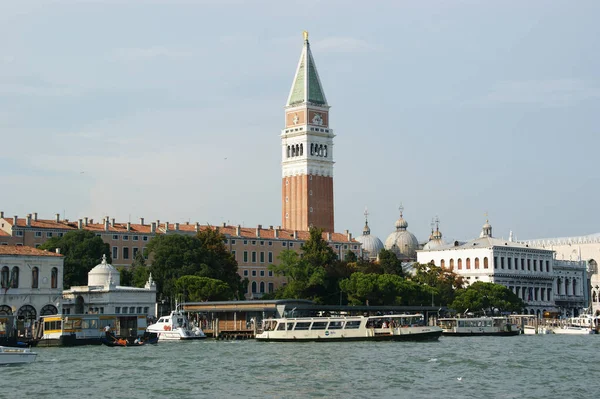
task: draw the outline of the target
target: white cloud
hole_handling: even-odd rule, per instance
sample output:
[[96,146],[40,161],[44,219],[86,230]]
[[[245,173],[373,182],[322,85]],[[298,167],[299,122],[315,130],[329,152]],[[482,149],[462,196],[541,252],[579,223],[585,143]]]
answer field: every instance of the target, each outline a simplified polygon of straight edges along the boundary
[[502,82],[497,85],[483,99],[483,103],[508,104],[523,104],[538,105],[552,107],[559,107],[568,106],[581,101],[600,98],[600,88],[591,83],[580,80],[572,79],[554,79],[556,80],[520,81],[510,81]]

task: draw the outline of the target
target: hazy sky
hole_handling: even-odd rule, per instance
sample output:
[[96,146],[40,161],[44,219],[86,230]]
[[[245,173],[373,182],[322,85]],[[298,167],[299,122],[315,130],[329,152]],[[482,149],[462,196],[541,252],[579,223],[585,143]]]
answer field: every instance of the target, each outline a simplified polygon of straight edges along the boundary
[[121,221],[151,220],[252,225],[281,225],[281,130],[284,125],[284,107],[302,47],[302,30],[309,30],[312,49],[331,111],[331,126],[335,131],[335,230],[362,234],[364,207],[369,207],[371,231],[385,241],[398,217],[398,206],[403,202],[408,228],[422,241],[428,237],[431,219],[438,214],[446,240],[477,237],[488,213],[496,237],[507,237],[511,229],[519,239],[598,233],[600,188],[597,158],[600,108],[599,1],[402,1],[398,0],[362,2],[338,1],[144,0],[21,0],[0,2],[0,175],[3,185],[0,207],[9,216],[36,212],[45,219],[58,212],[72,220],[85,216],[97,219],[107,215]]

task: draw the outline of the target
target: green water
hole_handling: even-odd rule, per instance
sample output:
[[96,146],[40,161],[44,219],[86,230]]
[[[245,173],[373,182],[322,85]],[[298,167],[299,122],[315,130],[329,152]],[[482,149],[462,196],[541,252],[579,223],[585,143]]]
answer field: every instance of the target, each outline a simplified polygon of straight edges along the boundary
[[600,336],[543,335],[508,337],[441,337],[438,343],[382,342],[269,343],[251,341],[218,341],[172,342],[136,348],[111,348],[103,346],[68,348],[35,348],[39,358],[29,366],[0,367],[0,398],[34,397],[39,398],[183,398],[199,397],[288,398],[322,397],[331,398],[584,398],[597,396],[597,379],[600,375]]

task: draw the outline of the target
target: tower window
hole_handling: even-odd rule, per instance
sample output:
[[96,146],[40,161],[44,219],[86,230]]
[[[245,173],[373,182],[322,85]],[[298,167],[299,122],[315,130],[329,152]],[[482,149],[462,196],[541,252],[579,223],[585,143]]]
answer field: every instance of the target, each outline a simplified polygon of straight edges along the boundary
[[309,195],[312,196],[313,194],[312,190],[309,190]]
[[289,199],[287,195],[285,198],[285,201],[286,203],[289,202]]
[[286,220],[288,217],[289,219],[289,215],[287,212],[285,215]]
[[309,210],[312,214],[313,211],[313,207],[310,207]]

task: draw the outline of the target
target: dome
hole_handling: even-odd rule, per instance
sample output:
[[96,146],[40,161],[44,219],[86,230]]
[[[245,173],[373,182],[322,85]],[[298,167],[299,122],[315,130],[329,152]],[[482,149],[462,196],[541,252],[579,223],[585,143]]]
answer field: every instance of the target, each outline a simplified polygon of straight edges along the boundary
[[103,255],[102,262],[93,268],[88,274],[88,286],[103,286],[110,282],[111,282],[115,285],[120,285],[120,273],[111,265],[107,263],[105,254]]
[[423,250],[434,250],[439,249],[444,246],[446,245],[445,242],[440,239],[435,239],[431,240],[424,245]]
[[399,259],[416,259],[416,251],[418,248],[418,241],[416,237],[406,229],[409,225],[403,217],[403,208],[400,206],[400,217],[396,222],[396,231],[391,233],[387,238],[385,242],[385,248],[394,252]]
[[368,212],[369,211],[365,210],[365,225],[363,229],[363,235],[354,239],[362,244],[362,251],[368,252],[367,256],[371,259],[376,259],[379,255],[380,251],[385,247],[382,242],[378,237],[370,235],[370,229],[368,225],[368,219],[367,221]]

